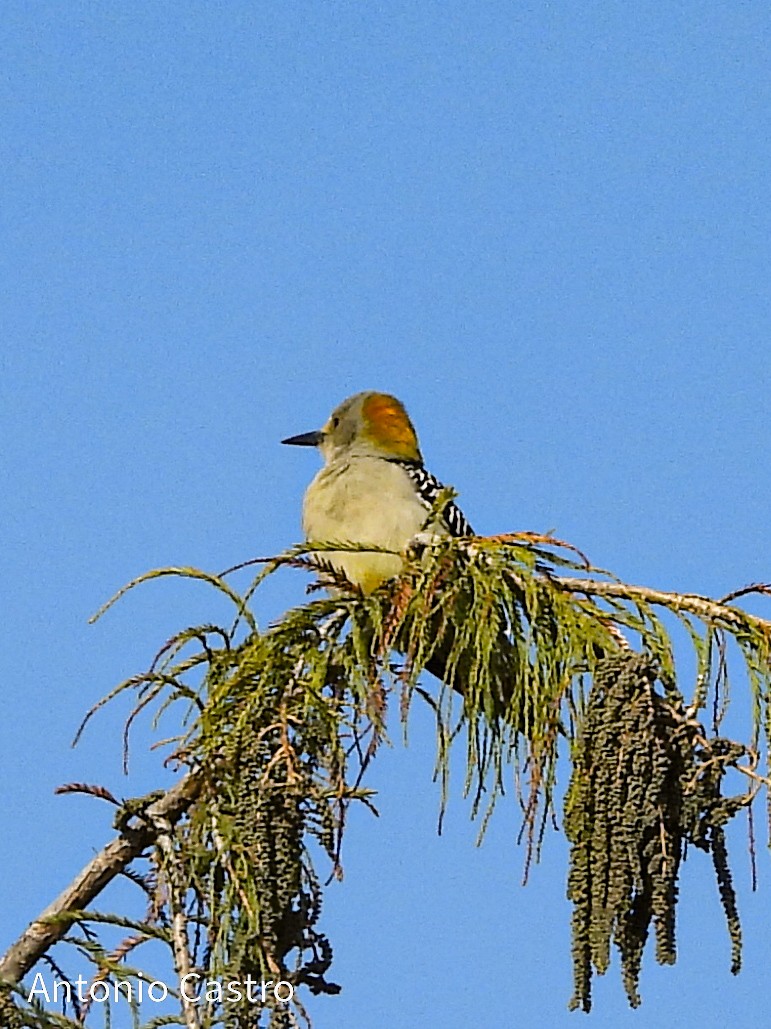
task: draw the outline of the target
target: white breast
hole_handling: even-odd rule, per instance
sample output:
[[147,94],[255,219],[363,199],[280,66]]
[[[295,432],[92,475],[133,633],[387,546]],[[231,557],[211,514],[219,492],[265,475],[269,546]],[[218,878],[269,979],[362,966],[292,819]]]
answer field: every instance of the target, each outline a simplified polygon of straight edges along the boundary
[[330,463],[317,474],[306,492],[303,510],[303,528],[308,539],[316,541],[336,541],[383,547],[396,551],[395,555],[335,552],[324,553],[320,557],[342,571],[348,579],[368,592],[384,580],[398,574],[402,564],[398,554],[424,525],[428,512],[417,496],[407,473],[397,464],[376,457],[354,456]]

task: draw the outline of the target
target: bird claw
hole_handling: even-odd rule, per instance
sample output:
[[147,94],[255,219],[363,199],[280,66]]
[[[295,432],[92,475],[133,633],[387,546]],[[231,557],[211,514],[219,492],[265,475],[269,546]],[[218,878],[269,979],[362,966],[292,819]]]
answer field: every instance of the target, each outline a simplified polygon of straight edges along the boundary
[[436,545],[442,541],[446,537],[438,533],[432,532],[428,530],[424,530],[415,534],[408,544],[407,550],[417,550]]

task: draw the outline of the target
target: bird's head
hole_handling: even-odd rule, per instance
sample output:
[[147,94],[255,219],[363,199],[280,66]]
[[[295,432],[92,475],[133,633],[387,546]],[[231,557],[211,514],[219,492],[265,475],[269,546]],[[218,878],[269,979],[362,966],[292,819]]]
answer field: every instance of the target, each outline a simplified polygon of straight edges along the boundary
[[327,463],[344,454],[370,455],[422,462],[417,436],[411,421],[402,403],[390,394],[368,391],[353,395],[345,400],[335,409],[322,429],[284,439],[282,443],[295,445],[316,446],[320,449]]

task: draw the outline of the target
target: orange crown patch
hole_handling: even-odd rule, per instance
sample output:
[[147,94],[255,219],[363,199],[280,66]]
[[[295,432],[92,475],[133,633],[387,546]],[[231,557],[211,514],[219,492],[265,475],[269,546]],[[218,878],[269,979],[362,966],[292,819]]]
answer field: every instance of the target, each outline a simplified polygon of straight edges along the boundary
[[388,452],[405,460],[422,461],[416,433],[409,417],[402,403],[392,395],[374,392],[365,399],[362,408],[362,413],[367,429],[367,434],[373,442],[387,450]]

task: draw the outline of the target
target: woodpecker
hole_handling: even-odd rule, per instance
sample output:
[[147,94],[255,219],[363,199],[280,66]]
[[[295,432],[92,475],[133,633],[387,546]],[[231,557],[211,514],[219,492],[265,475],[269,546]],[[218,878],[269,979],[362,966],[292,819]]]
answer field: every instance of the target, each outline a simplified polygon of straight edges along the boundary
[[[304,495],[302,525],[309,540],[343,542],[387,548],[395,553],[329,551],[318,556],[367,594],[402,570],[401,554],[413,538],[426,527],[438,496],[445,487],[425,468],[415,429],[402,403],[395,396],[367,390],[347,398],[335,409],[322,429],[283,439],[283,444],[318,447],[325,461]],[[457,536],[470,536],[474,534],[462,511],[451,501],[443,507],[438,523],[429,525],[432,532]]]
[[[459,508],[450,500],[437,517],[431,518],[437,499],[444,487],[424,466],[415,429],[402,403],[392,395],[369,391],[353,395],[338,405],[322,429],[283,439],[284,444],[318,447],[325,462],[305,492],[302,523],[306,538],[317,541],[344,542],[381,547],[393,553],[330,551],[317,554],[316,561],[328,563],[367,594],[402,571],[402,553],[415,536],[425,530],[435,535],[474,536],[473,530]],[[503,627],[490,657],[491,689],[489,718],[511,720],[520,730],[528,723],[521,703],[517,711],[510,708],[513,684],[517,679],[518,655]],[[456,633],[437,612],[434,629],[435,646],[424,668],[464,696],[477,676],[475,655],[467,650],[451,660]]]

